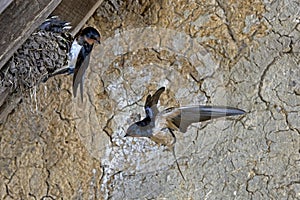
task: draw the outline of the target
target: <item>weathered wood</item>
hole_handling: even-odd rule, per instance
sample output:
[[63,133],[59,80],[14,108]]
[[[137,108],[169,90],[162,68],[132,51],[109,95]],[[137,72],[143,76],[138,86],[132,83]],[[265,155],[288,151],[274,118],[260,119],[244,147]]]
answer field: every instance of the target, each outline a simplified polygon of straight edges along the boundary
[[80,0],[72,0],[74,1],[63,0],[61,3],[55,10],[52,14],[55,15],[59,16],[59,18],[65,21],[71,22],[72,27],[71,34],[74,36],[81,28],[91,16],[100,5],[103,1],[104,0],[88,0],[84,1]]
[[19,94],[13,94],[10,96],[8,96],[8,99],[7,97],[2,105],[1,103],[0,110],[0,124],[4,123],[6,121],[7,117],[17,106],[21,101],[22,100],[22,96]]
[[11,2],[7,8],[0,14],[0,25],[1,29],[0,46],[0,70],[3,66],[13,54],[22,44],[37,27],[44,21],[57,6],[62,0],[56,0],[22,1],[19,0]]
[[0,14],[8,7],[13,0],[1,0],[0,3]]

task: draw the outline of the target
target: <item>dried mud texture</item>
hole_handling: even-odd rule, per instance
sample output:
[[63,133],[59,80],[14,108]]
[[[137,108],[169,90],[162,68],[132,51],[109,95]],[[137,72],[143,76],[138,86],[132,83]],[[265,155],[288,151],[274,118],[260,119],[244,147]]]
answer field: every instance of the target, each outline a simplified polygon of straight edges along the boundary
[[[296,1],[249,2],[219,1],[104,1],[88,23],[99,29],[104,37],[102,44],[96,47],[91,58],[91,65],[86,74],[84,102],[72,98],[71,87],[71,77],[67,76],[56,77],[40,87],[36,98],[26,99],[1,127],[0,188],[1,199],[61,199],[239,199],[300,199],[300,124],[299,120],[300,102],[299,7]],[[186,134],[176,133],[177,141],[175,148],[177,159],[186,181],[181,178],[172,153],[146,138],[124,138],[125,132],[129,125],[144,116],[143,105],[147,95],[162,86],[166,86],[167,90],[161,97],[159,104],[159,110],[172,106],[200,104],[227,105],[242,108],[248,112],[244,116],[227,118],[191,126]]]

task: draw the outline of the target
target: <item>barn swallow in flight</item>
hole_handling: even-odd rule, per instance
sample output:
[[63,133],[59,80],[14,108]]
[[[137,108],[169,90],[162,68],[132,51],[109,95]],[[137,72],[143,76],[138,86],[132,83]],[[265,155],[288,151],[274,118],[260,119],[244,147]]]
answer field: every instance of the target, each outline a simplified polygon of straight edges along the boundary
[[178,169],[183,180],[185,179],[178,163],[175,153],[175,145],[176,139],[175,135],[172,131],[179,131],[185,133],[187,129],[192,123],[196,123],[222,117],[228,116],[241,115],[245,113],[243,110],[231,107],[219,106],[211,106],[201,105],[178,107],[174,107],[168,108],[160,112],[158,111],[157,104],[161,94],[165,91],[165,87],[162,87],[156,91],[153,96],[148,95],[144,106],[146,117],[142,120],[130,125],[126,132],[125,136],[138,137],[147,137],[151,139],[158,144],[162,144],[168,147],[168,149],[172,151]]
[[[81,100],[83,101],[83,87],[84,75],[87,68],[88,68],[90,57],[91,52],[95,43],[100,44],[100,33],[94,28],[90,27],[86,27],[77,35],[73,41],[68,57],[68,62],[67,66],[59,69],[50,74],[45,78],[44,82],[50,77],[55,76],[61,74],[73,74],[73,94],[76,98],[77,90],[80,83]],[[40,27],[44,30],[50,29],[55,31],[57,30],[61,30],[61,25],[69,27],[69,23],[60,22],[54,18],[50,18],[50,20],[43,23]]]
[[148,95],[144,106],[146,117],[142,120],[135,123],[129,126],[125,136],[138,137],[147,137],[159,144],[162,144],[168,147],[172,147],[175,142],[175,136],[173,131],[179,131],[185,133],[190,124],[228,116],[241,115],[245,113],[243,110],[231,107],[223,106],[216,106],[198,105],[178,107],[174,107],[168,108],[160,112],[158,111],[157,104],[161,94],[166,90],[162,87],[157,90],[153,96]]

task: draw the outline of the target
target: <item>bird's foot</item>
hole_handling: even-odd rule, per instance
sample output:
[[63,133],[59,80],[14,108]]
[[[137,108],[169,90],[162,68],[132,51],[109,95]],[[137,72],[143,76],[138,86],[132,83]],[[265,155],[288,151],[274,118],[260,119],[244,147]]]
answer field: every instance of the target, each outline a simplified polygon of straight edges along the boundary
[[173,132],[171,131],[167,128],[163,129],[160,129],[162,130],[154,133],[153,134],[151,138],[153,141],[160,145],[163,145],[167,147],[167,150],[172,151],[173,148],[176,142],[176,138]]

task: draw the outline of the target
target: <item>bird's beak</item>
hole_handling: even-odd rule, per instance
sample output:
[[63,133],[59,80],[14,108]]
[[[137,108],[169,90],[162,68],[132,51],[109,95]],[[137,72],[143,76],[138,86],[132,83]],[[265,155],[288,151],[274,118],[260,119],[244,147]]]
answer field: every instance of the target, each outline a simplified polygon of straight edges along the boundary
[[127,137],[128,135],[126,133],[124,137]]
[[96,43],[101,44],[100,39],[95,41],[98,42]]

